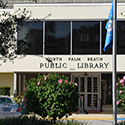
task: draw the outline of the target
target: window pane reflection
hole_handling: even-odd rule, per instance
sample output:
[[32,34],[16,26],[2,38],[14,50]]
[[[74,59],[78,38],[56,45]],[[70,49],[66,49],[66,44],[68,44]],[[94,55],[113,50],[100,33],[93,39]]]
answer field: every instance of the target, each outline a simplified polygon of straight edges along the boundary
[[93,92],[98,92],[98,82],[97,79],[98,81],[97,77],[93,77]]
[[98,21],[86,21],[82,22],[78,21],[80,22],[76,21],[78,22],[73,22],[73,54],[99,54],[99,50],[100,34],[100,22]]
[[81,85],[80,88],[80,92],[84,92],[85,85],[84,84],[84,77],[81,77],[80,80],[81,83],[79,84]]
[[92,108],[92,95],[91,94],[87,94],[87,108]]
[[70,54],[70,22],[63,21],[65,22],[57,21],[47,21],[46,24],[46,28],[45,32],[46,30],[45,37],[45,54]]
[[99,95],[95,94],[93,96],[93,108],[97,108],[97,102],[98,96]]
[[29,22],[24,22],[24,23],[19,25],[20,29],[18,32],[18,36],[16,37],[18,37],[17,46],[17,53],[20,54],[24,53],[29,54],[42,54],[43,52],[43,41],[42,43],[43,39],[43,23],[39,21],[38,22],[34,22],[28,21]]
[[87,92],[92,92],[92,78],[91,77],[87,77]]
[[120,54],[125,54],[125,40],[124,42],[125,38],[125,22],[123,21],[118,21],[117,24],[117,35],[118,33],[117,38],[117,53]]

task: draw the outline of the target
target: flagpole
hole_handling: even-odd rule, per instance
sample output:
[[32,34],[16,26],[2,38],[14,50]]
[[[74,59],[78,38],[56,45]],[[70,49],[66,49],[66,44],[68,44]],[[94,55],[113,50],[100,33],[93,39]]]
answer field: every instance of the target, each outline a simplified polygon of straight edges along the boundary
[[116,54],[117,50],[116,52],[117,46],[116,48],[117,42],[117,0],[114,0],[113,11],[113,59],[112,64],[113,62],[112,78],[113,84],[112,82],[113,86],[113,125],[117,125],[117,112],[116,97],[116,84],[117,72],[116,67],[117,69],[116,65],[117,67],[116,62],[117,64],[116,59],[117,61],[116,56]]

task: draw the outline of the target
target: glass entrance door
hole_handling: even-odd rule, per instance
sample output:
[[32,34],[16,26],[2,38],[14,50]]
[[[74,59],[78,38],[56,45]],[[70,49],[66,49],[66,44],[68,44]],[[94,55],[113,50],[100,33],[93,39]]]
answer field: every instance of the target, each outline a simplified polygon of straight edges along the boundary
[[98,108],[98,97],[99,99],[98,95],[99,95],[98,91],[99,87],[98,82],[98,76],[88,76],[86,79],[86,85],[87,83],[86,87],[86,91],[87,101],[86,99],[87,103],[86,106],[87,104],[87,110],[97,110]]
[[74,83],[75,81],[78,85],[78,89],[77,87],[80,97],[78,101],[78,106],[81,111],[86,110],[99,110],[101,102],[100,103],[101,99],[101,91],[100,86],[102,86],[98,83],[100,83],[99,80],[99,75],[94,75],[88,74],[87,76],[79,75],[72,75],[72,79]]
[[85,102],[84,103],[85,95],[85,77],[81,77],[76,75],[77,76],[73,76],[73,82],[77,83],[78,85],[77,90],[79,93],[80,98],[79,98],[78,102],[78,106],[81,112],[84,110],[84,106]]

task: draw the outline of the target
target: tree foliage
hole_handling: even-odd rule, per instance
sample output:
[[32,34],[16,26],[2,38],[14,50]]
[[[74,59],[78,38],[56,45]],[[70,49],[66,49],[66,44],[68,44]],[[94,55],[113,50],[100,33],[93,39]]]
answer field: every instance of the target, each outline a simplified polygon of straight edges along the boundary
[[[31,12],[26,10],[24,7],[24,10],[19,9],[15,12],[13,13],[9,12],[5,12],[5,11],[1,14],[0,15],[0,54],[3,56],[0,58],[9,58],[11,60],[15,58],[16,46],[17,46],[16,42],[17,44],[17,38],[16,34],[20,29],[19,25],[23,25],[23,22],[30,19],[31,15]],[[23,39],[21,42],[23,41],[24,43]]]
[[4,9],[8,7],[7,6],[8,2],[4,0],[5,1],[1,0],[0,3],[0,8]]
[[29,111],[33,111],[34,113],[38,114],[43,117],[47,117],[47,115],[55,120],[58,118],[62,118],[64,116],[68,117],[73,111],[77,111],[78,101],[78,97],[77,88],[76,90],[77,83],[74,84],[73,82],[68,82],[68,77],[54,73],[55,74],[51,73],[51,74],[40,76],[42,75],[38,75],[38,78],[33,78],[28,81],[26,81],[25,97],[26,101],[26,107]]

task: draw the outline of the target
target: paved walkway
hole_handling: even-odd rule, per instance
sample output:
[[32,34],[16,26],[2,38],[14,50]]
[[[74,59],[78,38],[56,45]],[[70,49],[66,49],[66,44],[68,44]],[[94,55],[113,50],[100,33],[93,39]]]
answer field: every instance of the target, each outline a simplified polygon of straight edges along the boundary
[[[71,119],[76,120],[80,122],[84,122],[88,124],[85,125],[113,125],[113,115],[111,114],[85,114],[79,113],[81,114],[73,114],[67,118],[61,118],[64,120],[68,119],[66,120],[73,120]],[[125,114],[118,114],[117,117],[117,123],[123,121],[121,120],[125,120]],[[38,118],[40,118],[39,115]]]
[[[113,114],[73,114],[73,115],[68,117],[67,119],[70,119],[68,120],[72,119],[77,120],[83,122],[88,122],[88,125],[90,124],[91,125],[112,125],[113,123]],[[117,123],[123,121],[121,120],[125,120],[125,114],[118,114],[117,117]]]
[[[79,119],[84,120],[113,120],[113,112],[111,107],[107,107],[103,108],[103,109],[102,113],[92,113],[88,114],[82,113],[76,114],[72,114],[72,116],[69,116],[68,119],[74,119],[81,120]],[[117,108],[117,120],[125,120],[125,111],[124,113],[121,109]]]
[[[70,116],[66,119],[70,119],[68,120],[72,119],[77,120],[83,122],[88,122],[88,125],[112,125],[113,123],[113,112],[111,107],[108,107],[104,108],[104,109],[102,113],[94,113],[86,114],[82,113],[76,114],[72,114],[72,116]],[[123,121],[121,120],[125,120],[125,112],[121,111],[118,107],[117,109],[117,123]]]
[[[113,120],[113,115],[111,114],[72,114],[72,116],[70,116],[66,119],[70,119],[83,120]],[[118,120],[120,120],[125,119],[125,114],[118,114],[117,116]]]
[[[84,114],[80,113],[82,114],[73,114],[67,118],[64,117],[64,118],[61,119],[67,119],[72,120],[70,119],[79,120],[113,120],[113,114]],[[117,116],[117,120],[125,120],[125,114],[118,114]],[[41,118],[39,115],[36,115],[36,117]]]

